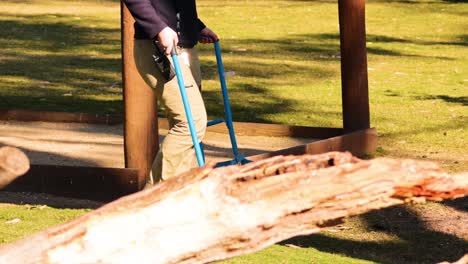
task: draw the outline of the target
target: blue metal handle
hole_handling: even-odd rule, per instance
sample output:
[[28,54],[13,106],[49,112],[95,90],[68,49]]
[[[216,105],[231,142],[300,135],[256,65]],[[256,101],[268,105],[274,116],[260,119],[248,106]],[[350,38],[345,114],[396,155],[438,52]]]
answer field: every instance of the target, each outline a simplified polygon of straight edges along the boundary
[[208,127],[211,126],[219,124],[225,122],[225,119],[221,118],[219,119],[213,120],[208,122],[207,125]]
[[217,63],[217,65],[221,86],[222,91],[224,108],[226,117],[226,124],[228,128],[230,139],[231,141],[233,154],[237,163],[241,162],[241,158],[239,157],[237,144],[235,136],[232,118],[232,114],[229,100],[225,78],[224,73],[224,68],[221,55],[221,50],[220,46],[219,41],[214,41],[214,45]]
[[178,83],[184,106],[184,108],[189,126],[190,131],[195,151],[198,164],[201,168],[205,163],[204,154],[201,148],[199,143],[197,133],[194,124],[193,118],[185,88],[185,86],[179,62],[175,45],[174,44],[171,54]]

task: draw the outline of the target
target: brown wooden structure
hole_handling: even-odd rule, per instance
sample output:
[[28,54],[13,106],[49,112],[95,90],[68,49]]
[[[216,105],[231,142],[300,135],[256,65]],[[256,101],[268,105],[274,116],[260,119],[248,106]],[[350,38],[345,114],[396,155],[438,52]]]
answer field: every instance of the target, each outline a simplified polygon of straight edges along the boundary
[[[86,196],[102,198],[105,192],[110,192],[112,197],[137,191],[142,189],[158,147],[158,124],[156,98],[151,89],[147,86],[138,73],[133,58],[133,19],[127,8],[121,3],[122,51],[122,76],[124,89],[125,117],[65,113],[39,112],[15,110],[0,111],[0,119],[13,119],[27,121],[46,121],[87,122],[112,124],[124,120],[125,169],[107,168],[75,168],[59,166],[32,165],[30,173],[10,188],[25,186],[20,182],[25,182],[36,191],[44,191],[83,197],[87,186],[95,186],[94,196],[87,192]],[[305,145],[255,156],[249,158],[256,160],[274,155],[287,154],[321,153],[334,150],[341,151],[348,150],[355,154],[367,153],[375,150],[377,137],[375,129],[370,128],[365,29],[365,0],[338,0],[340,32],[343,128],[304,127],[280,125],[235,122],[236,134],[251,135],[285,136],[321,139]],[[225,131],[225,127],[214,127],[209,129],[221,132]],[[168,123],[163,119],[159,119],[159,126],[165,127]],[[60,176],[68,176],[67,180],[63,180]]]
[[[345,132],[363,135],[356,140],[342,146],[341,150],[352,150],[356,153],[369,151],[375,146],[376,130],[370,130],[370,120],[368,90],[366,42],[365,25],[365,0],[338,0],[340,32],[341,62],[343,120],[343,130],[336,134],[339,130],[331,128],[307,128],[309,133],[301,136],[316,138],[325,138],[337,136],[346,136]],[[126,111],[125,115],[126,135],[125,151],[126,159],[131,156],[133,161],[126,164],[130,167],[137,168],[141,171],[146,170],[145,166],[153,156],[141,154],[150,147],[154,149],[150,144],[154,142],[157,137],[157,129],[147,135],[151,138],[146,142],[137,137],[136,143],[130,141],[133,137],[132,133],[140,129],[155,128],[155,121],[144,115],[133,115],[135,108],[147,109],[155,107],[152,101],[148,102],[148,97],[136,95],[130,102],[125,95],[126,102],[125,107]],[[141,79],[134,67],[131,49],[133,40],[131,34],[133,27],[133,23],[128,23],[134,19],[124,5],[122,5],[122,29],[124,33],[123,43],[124,77],[133,80]],[[300,154],[309,153],[313,147],[309,146],[304,146],[288,150],[275,152],[275,154]],[[132,82],[125,82],[124,91],[126,93],[140,89],[142,80]],[[262,130],[263,124],[249,123],[250,130]],[[238,132],[244,130],[235,128]],[[310,143],[314,146],[320,143]]]

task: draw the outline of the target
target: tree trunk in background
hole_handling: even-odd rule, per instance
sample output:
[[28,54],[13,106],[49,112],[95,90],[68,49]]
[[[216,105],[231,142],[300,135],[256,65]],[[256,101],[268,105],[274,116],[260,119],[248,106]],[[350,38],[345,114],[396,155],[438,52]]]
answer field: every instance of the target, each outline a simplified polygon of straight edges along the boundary
[[468,174],[449,175],[440,171],[434,163],[406,160],[377,159],[369,161],[360,160],[347,153],[332,152],[319,155],[289,156],[279,156],[241,166],[233,166],[214,169],[209,166],[191,171],[144,191],[120,199],[64,225],[54,227],[35,235],[0,248],[0,263],[203,263],[249,253],[294,236],[315,233],[322,227],[332,225],[344,217],[360,214],[372,210],[413,201],[420,201],[426,199],[437,200],[459,197],[468,194]]

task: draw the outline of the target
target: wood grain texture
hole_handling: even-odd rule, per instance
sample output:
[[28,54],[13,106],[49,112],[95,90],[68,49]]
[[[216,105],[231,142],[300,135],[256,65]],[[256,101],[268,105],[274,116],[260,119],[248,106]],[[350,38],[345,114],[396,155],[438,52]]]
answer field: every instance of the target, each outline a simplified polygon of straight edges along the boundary
[[247,160],[256,161],[280,155],[293,155],[314,154],[318,154],[333,151],[348,151],[355,155],[360,155],[373,152],[377,147],[377,131],[373,127],[368,129],[355,131],[350,133],[325,139],[315,141],[307,144],[295,146],[288,148],[247,157]]
[[339,0],[338,4],[340,31],[341,74],[342,88],[343,126],[346,132],[370,128],[370,117],[368,87],[367,57],[366,42],[365,13],[365,0]]
[[0,263],[204,263],[253,252],[290,237],[318,232],[321,227],[328,226],[345,217],[402,203],[427,199],[436,200],[460,197],[468,193],[468,174],[451,175],[443,173],[435,163],[407,160],[377,159],[369,161],[360,160],[347,153],[331,152],[318,155],[290,156],[278,156],[240,166],[223,167],[215,169],[209,166],[193,170],[154,187],[120,199],[64,225],[57,226],[12,244],[0,248]]
[[[49,122],[84,123],[92,124],[113,125],[123,124],[124,120],[124,116],[117,114],[105,114],[75,113],[31,110],[21,109],[0,109],[0,120],[12,121],[35,122],[33,121]],[[289,125],[246,122],[233,122],[237,136],[260,136],[283,137],[294,137],[320,139],[343,135],[345,131],[341,128],[319,127],[293,126]],[[208,127],[206,131],[210,132],[228,134],[228,130],[225,124],[223,123],[218,125]],[[168,119],[159,116],[158,121],[158,127],[161,129],[169,129]]]
[[140,75],[136,67],[133,55],[134,39],[134,19],[125,5],[121,1],[122,52],[122,70],[123,92],[125,110],[124,133],[124,142],[125,164],[125,168],[135,168],[139,170],[138,181],[138,186],[140,190],[144,187],[154,159],[159,148],[158,126],[157,103],[156,96],[152,89],[147,85]]

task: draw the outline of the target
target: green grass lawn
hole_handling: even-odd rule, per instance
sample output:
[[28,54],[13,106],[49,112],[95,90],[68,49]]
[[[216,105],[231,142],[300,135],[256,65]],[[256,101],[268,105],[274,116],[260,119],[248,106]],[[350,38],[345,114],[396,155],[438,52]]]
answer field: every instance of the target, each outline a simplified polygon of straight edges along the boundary
[[[395,1],[369,0],[366,6],[366,18],[371,126],[377,128],[379,136],[378,150],[372,156],[434,160],[449,172],[468,171],[468,155],[466,151],[468,90],[468,36],[465,28],[468,23],[468,5],[466,1],[416,0]],[[207,25],[220,35],[226,71],[233,71],[237,74],[227,80],[235,120],[308,126],[342,127],[339,35],[337,1],[275,0],[198,0],[199,15]],[[119,1],[63,1],[41,0],[18,1],[8,0],[0,4],[0,108],[101,113],[121,113],[123,109],[121,79]],[[325,232],[318,235],[293,240],[294,247],[281,243],[254,254],[230,260],[225,263],[370,263],[431,263],[460,256],[461,248],[468,248],[466,240],[423,228],[419,225],[405,226],[398,230],[374,223],[386,218],[397,219],[399,214],[413,215],[411,207],[403,207],[395,215],[391,209],[382,213],[353,218],[345,223],[352,229],[338,232]],[[86,210],[62,210],[51,208],[40,210],[18,205],[17,207],[0,207],[0,235],[3,243],[83,214]],[[200,46],[205,100],[211,117],[221,115],[220,96],[212,46]],[[46,217],[49,213],[61,216],[46,223],[22,227]],[[30,220],[11,225],[2,224],[16,215]],[[7,235],[13,228],[15,235]]]
[[0,204],[0,244],[8,243],[45,229],[48,227],[62,223],[73,219],[85,213],[90,211],[90,209],[64,209],[54,208],[44,205],[26,205],[4,204]]

